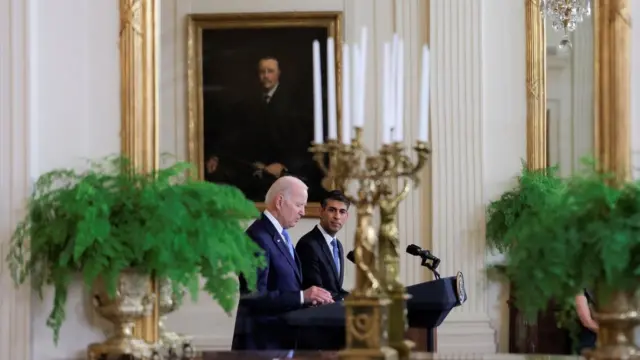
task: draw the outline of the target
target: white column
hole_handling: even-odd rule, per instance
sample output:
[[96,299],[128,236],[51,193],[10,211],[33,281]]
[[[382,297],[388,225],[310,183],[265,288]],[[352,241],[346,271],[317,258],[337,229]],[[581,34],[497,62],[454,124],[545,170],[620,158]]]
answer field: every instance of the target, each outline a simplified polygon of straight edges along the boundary
[[[404,145],[409,155],[415,160],[416,158],[413,148],[416,144],[419,124],[418,116],[419,104],[420,71],[422,46],[428,43],[427,32],[429,7],[429,2],[422,0],[402,0],[393,2],[394,9],[393,30],[404,42],[404,101],[402,105],[404,109]],[[429,235],[431,206],[430,202],[431,184],[429,176],[430,162],[420,175],[421,182],[418,188],[413,190],[398,208],[398,216],[400,235],[401,264],[400,273],[402,282],[407,285],[416,284],[431,279],[431,273],[419,265],[419,259],[405,253],[404,249],[411,243],[427,249],[431,248],[431,239]]]
[[16,289],[13,284],[5,261],[12,232],[17,222],[24,213],[25,199],[29,192],[30,150],[30,86],[29,82],[30,58],[30,37],[32,33],[30,7],[34,5],[34,1],[16,0],[0,0],[0,200],[0,266],[0,359],[30,359],[31,341],[30,294],[29,285]]
[[520,167],[520,161],[526,152],[525,132],[526,104],[525,91],[524,2],[508,0],[479,1],[475,0],[431,0],[430,16],[432,109],[431,113],[433,158],[432,162],[433,250],[442,259],[441,272],[442,276],[451,276],[460,270],[464,273],[468,302],[454,310],[438,330],[438,351],[446,353],[496,353],[496,331],[491,327],[502,328],[506,320],[499,309],[507,306],[499,295],[502,284],[488,287],[485,270],[487,261],[484,236],[485,206],[487,202],[510,186]]

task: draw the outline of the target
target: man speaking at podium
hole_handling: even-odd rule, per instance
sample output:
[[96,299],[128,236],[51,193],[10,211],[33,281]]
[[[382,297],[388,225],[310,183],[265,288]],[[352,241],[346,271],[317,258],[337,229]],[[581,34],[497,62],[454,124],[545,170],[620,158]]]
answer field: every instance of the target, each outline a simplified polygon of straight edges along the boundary
[[246,231],[247,235],[263,249],[266,262],[266,267],[258,271],[257,277],[256,292],[249,295],[245,278],[241,273],[239,277],[241,298],[238,308],[232,346],[232,350],[287,350],[295,348],[295,334],[292,334],[279,317],[283,313],[299,309],[306,304],[314,305],[334,302],[329,291],[313,286],[308,288],[302,287],[302,275],[300,267],[300,260],[296,254],[287,229],[294,227],[303,216],[307,200],[307,186],[299,179],[289,176],[285,176],[276,180],[267,192],[265,200],[266,210]]
[[318,286],[330,292],[334,300],[342,300],[348,293],[342,288],[344,277],[344,252],[343,247],[336,235],[347,220],[350,202],[341,191],[333,190],[321,203],[320,223],[298,241],[296,251],[301,260],[304,287]]

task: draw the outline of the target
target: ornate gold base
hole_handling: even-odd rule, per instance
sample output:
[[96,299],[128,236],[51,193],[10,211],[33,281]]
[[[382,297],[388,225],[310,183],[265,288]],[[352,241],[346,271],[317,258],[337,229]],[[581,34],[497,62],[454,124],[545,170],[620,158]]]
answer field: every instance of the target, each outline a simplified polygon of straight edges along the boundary
[[626,292],[620,291],[614,293],[605,300],[598,296],[599,304],[595,314],[595,318],[599,325],[598,340],[596,348],[592,350],[585,351],[583,355],[586,359],[593,360],[623,360],[640,359],[640,350],[634,343],[634,330],[640,322],[640,315],[638,311],[640,307],[640,300],[636,292]]
[[159,328],[159,348],[163,349],[163,354],[169,358],[167,359],[191,359],[195,357],[195,350],[191,342],[191,337],[179,334],[171,331],[167,331],[163,324],[164,316],[162,316],[158,326]]
[[414,342],[405,339],[407,328],[407,317],[406,302],[411,296],[405,293],[404,288],[401,288],[394,292],[389,293],[389,298],[391,302],[389,306],[388,323],[388,338],[389,345],[397,351],[400,359],[408,359],[412,350],[416,347]]
[[87,356],[88,360],[106,360],[112,358],[118,358],[122,356],[130,356],[137,360],[151,360],[161,358],[155,352],[153,347],[142,340],[132,337],[114,337],[103,343],[97,343],[89,345],[87,352]]
[[140,319],[152,313],[156,295],[152,293],[150,284],[151,280],[150,276],[131,270],[125,270],[120,274],[117,284],[116,297],[110,297],[103,279],[99,278],[93,286],[94,304],[98,313],[114,325],[114,335],[104,342],[91,344],[87,350],[87,356],[89,360],[102,360],[125,357],[141,360],[150,360],[161,359],[161,355],[157,353],[155,345],[151,345],[133,334],[134,323]]
[[640,359],[640,353],[635,346],[616,346],[612,347],[599,347],[595,349],[585,351],[582,355],[588,360],[629,360]]
[[339,352],[339,358],[347,360],[363,360],[367,359],[384,360],[394,360],[398,359],[398,353],[395,349],[388,347],[387,329],[387,308],[391,300],[378,296],[367,296],[355,294],[351,294],[345,301],[346,321],[346,349]]

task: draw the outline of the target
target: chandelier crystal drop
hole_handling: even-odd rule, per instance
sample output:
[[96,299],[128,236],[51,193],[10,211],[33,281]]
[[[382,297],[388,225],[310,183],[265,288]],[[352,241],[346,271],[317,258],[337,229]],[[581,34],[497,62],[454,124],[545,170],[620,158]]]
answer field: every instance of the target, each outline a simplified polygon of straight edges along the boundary
[[555,31],[564,31],[564,36],[560,43],[559,47],[571,47],[571,43],[569,39],[569,33],[575,30],[578,24],[591,15],[591,0],[539,0],[540,10],[543,17],[547,17],[551,22],[552,26]]

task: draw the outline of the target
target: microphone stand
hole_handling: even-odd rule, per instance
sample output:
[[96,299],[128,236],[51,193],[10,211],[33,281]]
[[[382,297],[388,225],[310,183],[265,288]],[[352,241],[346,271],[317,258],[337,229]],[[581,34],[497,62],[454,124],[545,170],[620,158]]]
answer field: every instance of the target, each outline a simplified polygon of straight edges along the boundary
[[434,274],[435,280],[439,280],[440,279],[440,275],[437,271],[436,269],[439,263],[439,260],[438,262],[434,261],[431,263],[429,263],[429,259],[425,258],[427,257],[422,257],[421,266],[423,266],[427,268]]

